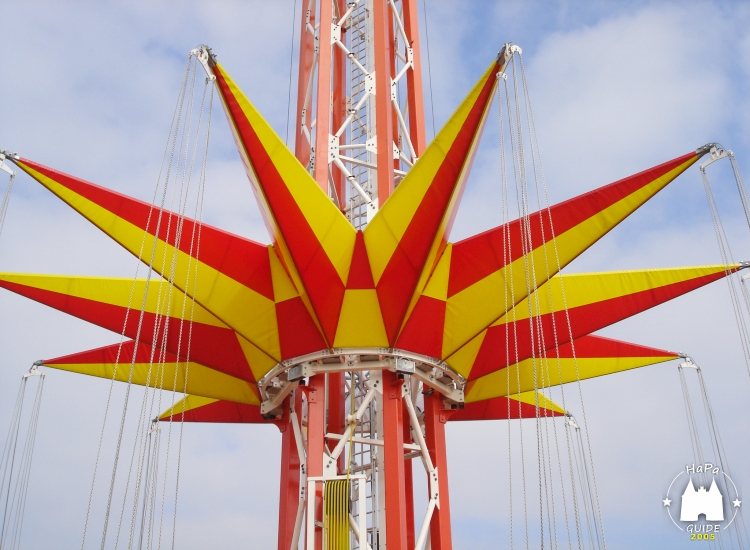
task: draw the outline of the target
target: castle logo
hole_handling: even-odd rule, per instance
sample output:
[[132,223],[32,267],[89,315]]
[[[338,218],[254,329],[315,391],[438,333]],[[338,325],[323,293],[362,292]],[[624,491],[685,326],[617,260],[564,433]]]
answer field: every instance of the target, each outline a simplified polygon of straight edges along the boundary
[[702,485],[696,492],[691,478],[682,496],[680,521],[685,522],[691,522],[698,521],[700,515],[705,515],[706,521],[724,521],[723,502],[723,497],[716,483],[715,478],[712,478],[712,483],[708,492]]
[[[670,483],[666,498],[662,502],[675,526],[691,535],[691,540],[715,540],[721,530],[727,529],[733,522],[741,505],[736,485],[726,472],[711,463],[687,465]],[[673,500],[679,502],[679,520],[677,513],[673,514]]]

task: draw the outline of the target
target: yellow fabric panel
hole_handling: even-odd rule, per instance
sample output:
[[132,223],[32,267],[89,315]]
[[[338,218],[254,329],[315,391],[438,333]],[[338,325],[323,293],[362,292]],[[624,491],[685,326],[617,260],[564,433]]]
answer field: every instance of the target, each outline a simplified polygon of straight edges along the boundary
[[[542,409],[546,409],[557,413],[564,414],[566,411],[559,405],[547,397],[540,391],[535,392],[533,391],[526,392],[507,396],[511,400],[517,401],[534,406],[537,404],[535,394],[538,395],[538,406]],[[540,416],[544,416],[543,412],[540,410]]]
[[[536,292],[537,297],[532,297],[532,307],[535,314],[545,314],[563,310],[566,302],[569,309],[616,298],[623,296],[724,272],[728,269],[736,269],[738,264],[721,265],[608,272],[556,275]],[[514,307],[516,320],[528,319],[529,315],[528,297]],[[514,321],[510,312],[492,324],[494,326]],[[552,296],[550,301],[550,289]]]
[[333,346],[337,348],[350,347],[388,347],[388,341],[381,313],[376,290],[372,289],[349,289],[345,292],[337,330]]
[[[77,276],[0,273],[0,280],[77,298],[95,301],[124,308],[130,303],[130,309],[139,312],[143,304],[143,299],[147,284],[146,279],[134,279]],[[184,319],[189,320],[193,302],[177,288],[173,288],[171,299],[169,301],[169,285],[161,279],[154,279],[149,284],[149,289],[144,310],[148,313],[164,315],[179,319],[183,317],[183,301],[184,303]],[[193,318],[194,322],[225,328],[229,328],[203,307],[196,303]]]
[[450,271],[450,265],[452,248],[452,244],[448,244],[445,249],[424,290],[423,295],[443,301],[447,301],[447,296]]
[[494,60],[472,90],[388,199],[382,206],[377,214],[364,230],[364,237],[375,283],[377,284],[381,276],[421,203],[435,176],[468,116],[491,72],[497,69]]
[[187,412],[190,410],[202,407],[216,402],[220,400],[192,395],[188,395],[166,410],[159,416],[159,420],[167,419],[172,416],[177,416]]
[[[654,357],[585,358],[579,358],[575,361],[571,358],[560,358],[550,357],[545,360],[535,359],[528,359],[504,369],[492,373],[469,383],[466,390],[466,402],[473,402],[530,391],[534,391],[534,367],[535,361],[538,369],[537,387],[549,387],[624,371],[676,359],[677,356],[668,357],[658,356]],[[576,362],[578,370],[578,377],[576,373]]]
[[[182,392],[186,389],[188,394],[254,405],[260,404],[255,388],[252,384],[193,362],[189,362],[187,388],[185,388],[185,362],[179,362],[176,388],[174,387],[175,373],[175,362],[168,362],[163,365],[163,372],[156,362],[152,365],[145,363],[135,363],[133,371],[132,383],[140,386],[159,387],[164,390]],[[115,365],[111,363],[101,363],[97,364],[63,364],[45,365],[53,368],[112,380]],[[118,364],[115,380],[127,383],[130,373],[131,363]]]
[[[356,236],[356,231],[344,216],[287,147],[222,67],[219,63],[215,68],[220,71],[249,122],[316,237],[341,278],[342,283],[346,284]],[[320,161],[326,162],[326,151],[320,151]]]
[[[713,265],[705,266],[592,273],[556,275],[538,289],[537,293],[531,299],[535,314],[541,315],[564,310],[566,302],[569,309],[639,292],[723,272],[727,269],[735,268],[737,265]],[[486,329],[446,359],[449,365],[464,376],[468,376],[481,346]],[[529,314],[529,299],[527,298],[491,325],[498,326],[516,321],[528,320]],[[565,292],[565,302],[562,295],[563,288]],[[550,288],[552,292],[552,297],[550,302]],[[537,313],[537,302],[539,309]]]
[[[177,251],[175,275],[175,285],[189,295],[193,294],[186,287],[189,265],[191,273],[190,285],[194,287],[196,301],[233,329],[244,336],[277,361],[281,357],[274,302],[202,262],[198,262],[198,285],[194,284],[195,261],[182,251]],[[54,181],[24,165],[24,169],[37,180],[113,238],[132,253],[138,255],[142,246],[149,256],[155,244],[155,269],[159,272],[170,271],[175,248],[147,234],[140,228]],[[250,310],[253,314],[247,315]]]
[[290,279],[275,251],[273,247],[269,245],[268,252],[270,261],[271,273],[275,303],[279,303],[298,296],[300,296]]
[[466,378],[468,377],[484,341],[487,331],[485,330],[472,339],[466,344],[458,349],[455,353],[445,360],[451,368]]
[[[525,260],[522,256],[505,268],[497,271],[449,298],[447,304],[442,358],[447,357],[472,338],[500,318],[514,302],[520,301],[527,296],[526,267]],[[538,247],[529,254],[529,265],[535,266],[535,285],[539,286],[555,274],[546,272],[546,265],[556,271],[556,247],[561,267],[566,265],[634,211],[696,161],[694,157],[567,231],[557,236],[555,240]]]
[[278,362],[269,356],[242,336],[235,332],[238,341],[253,374],[255,381],[259,380],[273,368]]
[[[452,244],[446,243],[448,236],[448,225],[452,218],[454,209],[458,207],[462,195],[461,191],[453,192],[449,205],[441,222],[437,233],[424,265],[407,311],[407,315],[404,320],[405,325],[413,308],[425,289],[431,279],[434,272],[433,267],[437,270],[436,262],[443,260],[447,251],[443,248]],[[481,122],[468,154],[467,159],[462,168],[456,188],[457,190],[462,190],[469,175],[473,162],[487,118],[491,103],[488,102],[482,116]],[[447,296],[447,281],[446,279],[445,296],[441,299],[445,300]]]

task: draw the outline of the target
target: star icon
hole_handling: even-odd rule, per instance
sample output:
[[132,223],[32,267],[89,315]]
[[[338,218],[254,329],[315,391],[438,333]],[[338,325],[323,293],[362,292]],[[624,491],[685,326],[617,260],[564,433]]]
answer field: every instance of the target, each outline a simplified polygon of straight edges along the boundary
[[662,501],[664,506],[670,506],[671,502],[672,501],[668,498],[667,498]]
[[737,498],[731,503],[735,506],[733,507],[740,507],[741,503],[741,501]]

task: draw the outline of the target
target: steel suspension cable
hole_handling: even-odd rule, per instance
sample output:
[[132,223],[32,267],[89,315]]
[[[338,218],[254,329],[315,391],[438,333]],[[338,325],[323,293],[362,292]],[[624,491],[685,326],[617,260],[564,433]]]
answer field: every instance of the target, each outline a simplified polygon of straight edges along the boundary
[[[727,459],[727,455],[719,429],[718,424],[709,396],[702,368],[698,367],[696,369],[700,394],[706,420],[708,426],[709,438],[712,450],[717,458],[722,471],[727,473],[731,478],[731,470]],[[742,536],[744,532],[745,547],[750,547],[750,542],[744,522],[743,516],[739,515],[734,531],[739,548],[743,547]],[[725,489],[725,493],[728,494],[726,480],[722,480]],[[738,523],[742,524],[743,528],[741,531]]]
[[[527,487],[524,454],[523,425],[522,402],[517,398],[518,408],[518,420],[522,478],[524,517],[524,524],[526,548],[528,550],[530,542],[529,537],[528,520]],[[512,109],[507,79],[504,79],[506,105],[509,118],[509,132],[514,180],[517,199],[519,195],[519,171],[517,165],[517,159],[515,135],[512,129],[511,113]],[[511,306],[512,321],[515,327],[517,322],[515,288],[513,267],[506,264],[504,268],[510,277],[511,301]],[[518,346],[517,331],[514,330],[513,338],[514,350],[514,364],[518,365],[520,356]],[[508,258],[512,258],[510,232],[508,227],[505,240],[508,252]],[[516,367],[516,387],[520,396],[520,369]],[[521,203],[517,200],[517,205],[519,216],[521,215]],[[524,242],[522,238],[522,255],[524,252]]]
[[427,4],[426,0],[423,0],[423,16],[425,27],[426,47],[427,51],[428,69],[428,79],[430,95],[431,116],[432,120],[433,138],[436,134],[435,117],[433,91],[431,68],[430,51],[429,38],[428,25]]
[[[596,501],[597,516],[598,516],[603,548],[606,550],[606,541],[604,534],[603,522],[594,466],[592,449],[588,432],[588,425],[584,402],[579,370],[572,331],[568,306],[562,278],[558,278],[561,290],[569,341],[571,348],[583,418],[583,429],[585,433],[586,444],[591,464],[591,473]],[[538,147],[534,117],[529,101],[529,118],[530,132],[534,135],[531,139],[532,152],[536,146],[536,152],[539,159],[538,163],[544,191],[545,208],[550,225],[551,239],[555,253],[556,269],[557,273],[562,269],[551,212],[549,196]],[[524,88],[528,90],[522,56],[519,55]]]
[[[174,297],[174,283],[177,253],[173,254],[170,269],[166,271],[166,246],[160,271],[165,274],[167,285],[161,284],[157,301],[155,326],[152,341],[158,345],[152,346],[150,362],[146,378],[146,389],[143,399],[130,466],[120,519],[121,526],[137,446],[139,450],[133,505],[131,515],[128,548],[132,548],[135,534],[138,500],[143,479],[143,471],[146,454],[148,418],[152,417],[156,394],[160,396],[163,385],[163,374],[166,367],[165,361],[169,327],[168,320]],[[190,164],[190,170],[186,180],[187,160],[183,169],[178,204],[178,221],[172,245],[175,251],[179,250],[191,177],[198,145],[205,93],[205,86],[193,147],[192,160]],[[149,389],[153,368],[155,349],[159,347],[159,355],[156,370],[159,383],[151,392],[150,407],[146,411],[149,394]],[[188,114],[188,122],[184,127],[185,157],[189,151],[190,145],[191,122],[192,116]],[[195,74],[197,67],[197,62],[191,83],[187,112],[192,113],[193,105]],[[170,211],[174,211],[174,203],[177,185],[174,184]],[[167,235],[171,235],[171,227],[172,215],[167,225]],[[162,297],[166,288],[167,295],[162,308]],[[178,339],[178,350],[181,349],[181,343]],[[142,428],[143,437],[139,436]],[[183,313],[184,307],[185,298],[183,298]]]
[[6,525],[10,502],[10,489],[12,484],[16,453],[21,421],[21,417],[27,379],[24,377],[19,388],[4,449],[3,455],[0,461],[0,465],[3,471],[2,478],[0,482],[0,498],[4,503],[3,520],[0,526],[0,545],[6,532]]
[[[196,232],[196,224],[193,225],[190,248],[190,258],[188,262],[186,289],[189,288],[190,267],[192,260],[193,244],[195,244],[195,265],[193,277],[193,289],[197,288],[202,226],[208,152],[214,92],[214,88],[212,85],[207,118],[207,126],[205,144],[196,209],[197,213],[197,236]],[[177,459],[173,521],[172,544],[172,550],[175,549],[177,508],[179,487],[185,411],[186,402],[183,398],[180,416],[180,427]],[[195,308],[195,290],[191,295],[191,305],[188,334],[188,342],[186,355],[183,394],[187,397],[187,389]],[[173,387],[177,388],[177,369],[175,369],[175,379]],[[182,338],[182,324],[181,322],[180,339]],[[183,319],[184,317],[184,300],[183,302]],[[173,421],[170,415],[170,423]]]
[[[726,265],[735,263],[731,249],[709,180],[704,166],[700,170],[718,246],[722,261]],[[734,276],[732,277],[729,268],[726,268],[726,278],[736,322],[740,338],[746,369],[750,376],[750,333],[743,314]],[[750,313],[750,298],[747,294],[747,290],[743,289],[747,311]],[[745,191],[740,178],[738,185],[741,197]]]
[[[698,369],[697,372],[701,396],[704,406],[704,410],[708,424],[710,441],[718,459],[721,470],[731,476],[731,470],[729,466],[724,447],[710,400],[703,375],[702,369]],[[736,537],[739,548],[743,548],[742,534],[744,530],[745,540],[744,548],[750,546],[750,540],[748,536],[742,515],[739,515],[739,519],[735,526],[734,532]],[[726,480],[722,478],[721,483],[725,488],[725,494],[729,494]],[[744,529],[741,531],[739,525],[741,523]]]
[[[497,90],[498,108],[498,118],[500,141],[501,209],[503,244],[503,265],[508,266],[510,261],[509,216],[507,170],[507,163],[505,153],[505,143],[503,115],[502,89],[498,82]],[[506,399],[508,420],[508,465],[510,544],[510,550],[514,549],[513,508],[512,446],[511,419],[512,418],[511,399]],[[504,329],[505,333],[505,345],[506,387],[510,389],[510,367],[509,325],[506,321]],[[504,293],[504,308],[506,312],[510,310],[511,306],[508,299],[507,289]],[[505,81],[507,86],[507,75],[498,73],[497,78]]]
[[[19,548],[22,532],[25,509],[39,417],[43,388],[44,374],[38,371],[36,363],[29,372],[23,375],[11,418],[11,422],[0,462],[2,477],[0,481],[0,500],[3,506],[3,517],[0,526],[0,550]],[[18,445],[20,437],[26,391],[29,377],[39,378],[26,429],[24,443],[19,455]]]
[[295,27],[297,11],[297,0],[293,0],[293,5],[292,29],[291,38],[290,51],[289,74],[288,87],[287,110],[285,144],[288,146],[290,115],[292,80],[294,49]]
[[[185,95],[191,63],[190,55],[187,61],[171,129],[171,149],[169,145],[170,139],[166,142],[169,153],[169,158],[161,200],[158,210],[158,216],[154,234],[159,236],[168,187],[167,183],[170,179],[176,144],[180,129]],[[130,367],[116,448],[102,535],[101,549],[104,550],[118,464],[129,397],[136,358],[136,354],[134,352]],[[134,343],[136,350],[140,342],[143,321],[154,264],[157,247],[158,239],[154,238],[152,245],[149,261],[145,287]],[[129,303],[123,328],[122,338],[116,360],[112,381],[114,383],[126,325],[130,307]],[[148,229],[156,200],[149,211],[149,216],[144,232],[139,261],[141,260],[143,250],[148,234]],[[155,200],[160,186],[160,177],[155,185]],[[135,288],[136,279],[134,279],[131,295]],[[106,415],[102,431],[102,439],[106,422]],[[106,412],[108,412],[110,400],[108,399]],[[161,177],[163,166],[163,161],[159,173]],[[139,264],[136,270],[136,278],[138,271]],[[87,525],[89,512],[87,511]],[[110,387],[110,398],[112,389]]]
[[[725,273],[736,324],[740,338],[740,342],[743,352],[743,357],[748,375],[750,375],[750,333],[742,309],[737,286],[739,284],[744,300],[745,309],[750,315],[750,296],[745,285],[736,281],[729,268],[726,268]],[[714,157],[714,148],[711,149],[713,160],[700,166],[700,171],[719,250],[723,263],[726,265],[735,263],[728,237],[720,215],[713,191],[705,170],[708,164],[723,157]],[[728,154],[746,219],[750,227],[750,212],[748,208],[748,197],[733,153],[729,150]],[[738,542],[741,546],[739,526],[735,526],[735,532]]]
[[[95,485],[109,410],[123,343],[125,339],[125,331],[131,310],[134,293],[148,233],[145,229],[144,231],[136,265],[136,269],[126,309],[123,326],[112,375],[102,425],[90,490],[82,538],[81,548],[84,549]],[[164,151],[157,179],[157,183],[147,219],[146,227],[149,228],[158,192],[158,188],[167,155],[170,150],[168,138]],[[170,126],[169,135],[171,136],[178,118],[180,104],[179,95]],[[183,88],[187,80],[189,59],[183,78]],[[181,86],[181,95],[183,90]]]
[[549,524],[549,496],[547,488],[545,455],[541,433],[542,429],[539,406],[539,366],[541,358],[538,352],[538,339],[536,335],[534,297],[536,290],[536,273],[533,255],[533,243],[530,213],[528,182],[526,170],[526,159],[524,153],[524,142],[523,123],[518,88],[516,56],[512,55],[511,62],[513,74],[516,142],[517,146],[516,160],[518,164],[519,172],[520,194],[518,199],[521,205],[522,250],[524,261],[524,270],[526,287],[527,307],[529,318],[529,332],[535,404],[535,419],[537,446],[537,471],[539,494],[540,545],[544,549],[544,509],[546,504],[548,522],[547,526],[549,533],[550,545],[553,544],[551,528]]
[[[0,549],[14,550],[19,548],[22,534],[29,483],[34,451],[45,378],[44,374],[37,371],[33,366],[30,374],[24,375],[27,379],[31,376],[38,376],[39,378],[29,420],[26,437],[19,468],[20,474],[16,480],[11,505],[11,515],[8,519],[8,523],[3,526],[2,536],[0,538]],[[11,537],[8,545],[7,527],[11,527]]]
[[[138,428],[143,427],[145,436],[145,427],[153,413],[156,396],[158,394],[160,407],[164,373],[166,368],[167,346],[169,335],[170,317],[174,299],[176,259],[179,252],[185,215],[186,198],[189,191],[190,175],[186,176],[190,147],[194,91],[197,68],[197,61],[192,73],[187,111],[187,123],[183,127],[180,149],[177,162],[178,166],[172,191],[169,220],[166,231],[167,239],[171,232],[173,216],[171,212],[177,211],[177,221],[170,267],[167,269],[167,246],[162,255],[162,265],[160,271],[163,275],[166,283],[161,285],[157,303],[157,317],[160,322],[155,325],[155,330],[149,368],[149,378],[154,362],[154,356],[158,348],[158,357],[156,361],[156,377],[158,381],[154,386],[148,412],[146,410],[146,395],[144,399]],[[140,441],[140,448],[135,495],[139,494],[143,476],[143,461],[146,455],[146,437]],[[138,500],[134,499],[131,514],[131,522],[128,547],[132,549],[135,533]],[[192,174],[195,152],[197,148],[202,112],[202,107],[193,147],[193,159],[190,165],[190,174]],[[175,199],[177,195],[178,179],[180,189],[177,209],[175,209]],[[181,162],[184,164],[181,172],[178,168]],[[181,349],[181,342],[178,341],[178,354]],[[186,297],[183,294],[183,309]],[[162,295],[165,294],[162,307]],[[176,366],[180,366],[178,357]]]
[[[579,462],[581,469],[580,476],[582,489],[585,499],[588,503],[587,514],[587,523],[589,527],[589,534],[591,542],[596,541],[598,548],[602,548],[602,542],[596,520],[596,506],[592,487],[592,483],[586,458],[586,451],[580,427],[577,426],[575,431],[576,439],[577,454],[580,458]],[[588,508],[590,508],[591,515],[588,514]]]
[[[173,266],[167,271],[166,246],[162,258],[160,272],[164,274],[166,284],[161,284],[157,298],[156,319],[149,366],[149,381],[155,357],[158,351],[156,373],[159,380],[157,389],[162,390],[166,357],[169,325],[166,321],[172,306],[174,291],[174,271]],[[178,203],[178,223],[175,232],[175,238],[172,244],[175,251],[172,259],[174,264],[181,236],[181,226],[184,221],[184,207],[182,197],[186,194],[185,175],[187,168],[190,136],[192,120],[194,89],[197,67],[197,61],[193,68],[187,107],[185,108],[187,124],[183,125],[177,159],[177,169],[174,175],[175,179],[172,189],[172,194],[169,218],[167,225],[167,239],[171,232],[171,228],[177,187],[180,180],[180,193]],[[139,457],[139,471],[136,484],[137,489],[142,481],[142,463],[145,450],[145,439],[140,444],[141,451]],[[131,529],[129,543],[132,547],[135,525],[135,514],[137,514],[137,503],[134,501],[134,510],[131,516]],[[172,159],[170,164],[166,179],[163,197],[165,198],[170,182]],[[154,401],[154,394],[158,393],[161,403],[161,391],[154,391],[152,396],[149,414],[153,413]],[[138,428],[145,425],[145,407],[142,412]],[[174,151],[176,136],[172,146]],[[162,331],[161,324],[165,323]],[[185,145],[183,157],[183,144]],[[183,168],[179,170],[182,162]],[[144,408],[146,401],[144,395]],[[155,487],[155,483],[150,486]]]
[[141,550],[143,546],[143,540],[147,518],[147,507],[150,501],[151,490],[151,479],[152,481],[151,470],[154,466],[152,462],[152,453],[156,456],[158,448],[158,433],[159,435],[158,419],[154,419],[148,433],[148,443],[146,461],[146,483],[144,487],[138,543],[137,548]]
[[1,237],[5,222],[13,187],[15,178],[15,173],[6,166],[4,162],[4,156],[0,158],[0,168],[10,173],[10,177],[5,189],[2,200],[0,203],[0,237]]
[[[528,84],[522,55],[519,51],[519,60],[527,125],[529,138],[532,171],[534,179],[537,203],[541,211],[543,205],[539,192],[539,180],[541,179],[546,195],[546,183],[534,121]],[[544,333],[542,329],[541,310],[538,292],[534,293],[537,311],[537,328],[541,340],[540,351],[544,367],[543,377],[548,381],[545,385],[549,393],[551,380],[547,351],[549,347],[544,341]],[[563,510],[568,541],[570,548],[572,543],[568,518],[568,510],[563,479],[562,466],[562,461],[560,456],[557,423],[552,420],[552,428],[554,437],[563,503]],[[547,247],[542,247],[544,261],[546,286],[551,310],[555,311],[551,280],[552,274],[548,254]],[[558,379],[562,380],[561,366],[556,316],[552,314],[551,318],[553,333],[553,340],[558,370]],[[579,547],[581,546],[581,539],[575,491],[573,495],[577,538]],[[546,243],[544,220],[540,215],[539,220],[541,242]],[[567,410],[564,388],[561,384],[560,388],[564,410]],[[571,464],[570,447],[566,436],[566,445],[568,456],[568,463]],[[548,436],[548,423],[544,422],[548,450],[550,448]],[[554,484],[551,483],[551,494],[554,514]],[[550,462],[550,476],[552,473],[552,467]],[[545,408],[545,420],[548,412]],[[552,459],[548,456],[548,462]]]

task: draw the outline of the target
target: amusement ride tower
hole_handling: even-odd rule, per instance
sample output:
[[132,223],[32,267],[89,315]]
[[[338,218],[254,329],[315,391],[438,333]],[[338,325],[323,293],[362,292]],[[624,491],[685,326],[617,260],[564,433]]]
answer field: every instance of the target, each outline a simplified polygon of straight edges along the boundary
[[[521,49],[506,43],[432,143],[426,141],[417,0],[303,0],[299,31],[299,66],[294,153],[287,148],[205,45],[190,53],[205,69],[220,98],[273,243],[266,246],[232,235],[158,206],[146,204],[9,153],[3,154],[161,275],[161,281],[0,274],[1,286],[123,334],[128,340],[113,346],[43,361],[42,365],[188,394],[160,417],[172,421],[274,423],[282,431],[278,548],[399,550],[452,548],[445,427],[447,421],[559,417],[566,413],[539,390],[677,358],[679,354],[594,336],[589,333],[735,272],[745,264],[559,276],[558,272],[710,150],[710,145],[563,203],[546,207],[459,243],[447,240],[493,96]],[[425,515],[416,519],[412,477],[423,467],[429,487]]]

